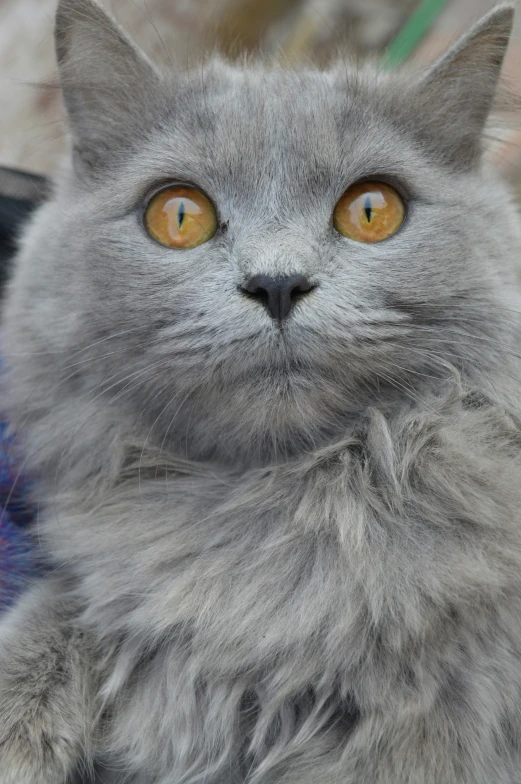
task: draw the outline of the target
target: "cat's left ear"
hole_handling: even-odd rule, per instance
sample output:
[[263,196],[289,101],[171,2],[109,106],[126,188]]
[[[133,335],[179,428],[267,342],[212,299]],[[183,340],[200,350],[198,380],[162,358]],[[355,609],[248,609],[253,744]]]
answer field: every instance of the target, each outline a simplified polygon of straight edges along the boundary
[[55,30],[55,45],[62,89],[72,134],[75,169],[84,176],[103,174],[118,155],[123,157],[146,131],[151,98],[155,93],[160,78],[154,67],[114,20],[96,0],[60,0],[57,8]]
[[504,58],[512,30],[514,7],[508,4],[498,6],[485,16],[426,72],[415,88],[415,108],[422,127],[417,132],[434,150],[438,157],[460,168],[470,169],[479,162],[482,149],[482,135],[497,89]]

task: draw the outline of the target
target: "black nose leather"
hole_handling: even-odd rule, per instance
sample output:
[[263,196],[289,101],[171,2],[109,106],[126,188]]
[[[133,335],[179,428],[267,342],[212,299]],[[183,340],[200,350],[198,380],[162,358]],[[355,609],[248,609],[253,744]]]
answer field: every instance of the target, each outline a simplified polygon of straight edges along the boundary
[[253,277],[243,285],[243,290],[252,297],[262,302],[272,317],[280,322],[287,318],[294,304],[304,295],[311,291],[314,287],[304,275],[296,275],[281,277],[272,277],[264,275],[258,275]]

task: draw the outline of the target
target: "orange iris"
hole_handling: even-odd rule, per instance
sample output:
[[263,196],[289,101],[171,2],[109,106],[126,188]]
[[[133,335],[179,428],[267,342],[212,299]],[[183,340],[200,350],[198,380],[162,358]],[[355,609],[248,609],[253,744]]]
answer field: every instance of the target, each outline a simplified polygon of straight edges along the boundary
[[353,240],[369,243],[379,242],[391,236],[398,231],[405,218],[405,206],[403,201],[396,190],[384,183],[367,181],[358,183],[352,186],[345,192],[336,205],[333,216],[334,226],[339,233]]
[[215,234],[217,228],[217,219],[214,207],[208,198],[200,191],[193,187],[181,185],[167,187],[153,196],[147,206],[144,218],[145,226],[150,236],[163,245],[173,248],[191,249],[206,242]]

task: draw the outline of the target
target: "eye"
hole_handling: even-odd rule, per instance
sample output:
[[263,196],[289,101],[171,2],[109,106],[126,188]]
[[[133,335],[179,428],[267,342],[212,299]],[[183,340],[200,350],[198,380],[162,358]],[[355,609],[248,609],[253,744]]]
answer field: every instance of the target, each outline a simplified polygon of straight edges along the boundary
[[146,229],[151,237],[163,245],[171,248],[188,249],[193,248],[206,242],[215,234],[218,224],[214,207],[208,198],[200,191],[195,188],[184,185],[176,185],[167,187],[154,195],[149,202],[145,210],[144,221]]
[[360,242],[372,243],[381,241],[395,234],[403,223],[405,216],[405,204],[397,192],[391,187],[385,183],[367,181],[358,183],[352,186],[345,192],[336,205],[333,215],[334,228],[342,235]]

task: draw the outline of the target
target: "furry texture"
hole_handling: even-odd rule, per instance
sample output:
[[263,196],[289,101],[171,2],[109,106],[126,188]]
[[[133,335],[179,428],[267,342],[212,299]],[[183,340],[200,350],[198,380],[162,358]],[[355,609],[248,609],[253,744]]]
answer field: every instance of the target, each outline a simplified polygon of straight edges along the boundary
[[[57,183],[52,199],[39,210],[23,240],[3,322],[3,340],[11,348],[6,393],[11,421],[25,443],[28,464],[38,480],[39,532],[53,573],[8,614],[0,627],[0,784],[58,784],[79,764],[97,764],[100,780],[152,784],[515,784],[521,783],[521,434],[518,396],[520,303],[513,281],[520,247],[519,221],[506,188],[480,173],[481,134],[495,91],[512,21],[511,7],[501,6],[421,78],[350,71],[343,62],[326,72],[210,62],[193,72],[161,75],[92,0],[61,0],[57,20],[57,51],[72,134],[74,169]],[[210,242],[189,251],[171,251],[152,242],[141,226],[142,203],[159,182],[193,181],[214,199],[222,228]],[[376,245],[358,244],[337,235],[330,224],[334,205],[348,185],[366,177],[393,182],[408,201],[408,220],[394,238]],[[239,287],[246,278],[259,274],[305,274],[317,288],[296,306],[282,331]]]
[[[44,88],[35,89],[32,85],[53,80],[55,69],[52,42],[53,18],[57,4],[56,0],[1,0],[0,10],[0,164],[47,173],[55,172],[66,149],[66,137],[62,131],[63,112],[58,91]],[[162,0],[102,0],[103,5],[108,8],[155,59],[168,62],[167,51],[174,52],[181,63],[191,58],[191,54],[204,48],[208,43],[237,51],[237,45],[257,46],[261,38],[263,48],[284,46],[306,6],[306,18],[309,5],[302,0]],[[311,12],[311,24],[321,48],[326,48],[339,38],[348,36],[364,50],[380,51],[403,20],[415,0],[316,0]],[[458,13],[455,26],[460,30],[462,23]]]

